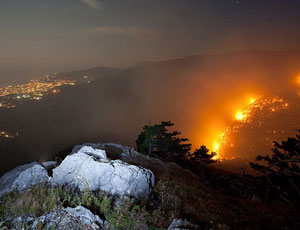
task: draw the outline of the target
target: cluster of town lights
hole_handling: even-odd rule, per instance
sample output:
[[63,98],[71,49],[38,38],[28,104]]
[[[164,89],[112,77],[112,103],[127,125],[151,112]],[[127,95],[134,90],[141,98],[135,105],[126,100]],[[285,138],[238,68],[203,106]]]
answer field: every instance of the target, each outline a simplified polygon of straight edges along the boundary
[[10,139],[14,138],[15,137],[11,135],[4,131],[0,131],[0,137]]
[[65,85],[69,85],[71,86],[75,85],[75,80],[55,79],[43,78],[39,80],[32,80],[26,83],[12,86],[4,87],[0,88],[0,108],[12,108],[16,107],[16,103],[12,102],[15,100],[27,99],[34,100],[42,100],[43,96],[49,94],[49,93],[56,94],[60,92],[58,88]]

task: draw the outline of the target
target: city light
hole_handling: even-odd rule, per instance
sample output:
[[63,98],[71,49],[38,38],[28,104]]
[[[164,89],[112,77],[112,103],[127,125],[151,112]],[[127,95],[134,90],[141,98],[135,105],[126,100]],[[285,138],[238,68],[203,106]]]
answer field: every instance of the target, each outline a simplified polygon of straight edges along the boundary
[[51,94],[57,94],[61,92],[61,86],[73,86],[80,83],[90,83],[93,79],[87,76],[82,76],[81,78],[73,79],[60,79],[55,75],[53,76],[47,75],[40,79],[36,80],[32,80],[28,82],[21,84],[14,85],[10,85],[6,87],[0,87],[0,109],[3,108],[9,109],[14,108],[23,100],[25,99],[39,101],[45,96]]

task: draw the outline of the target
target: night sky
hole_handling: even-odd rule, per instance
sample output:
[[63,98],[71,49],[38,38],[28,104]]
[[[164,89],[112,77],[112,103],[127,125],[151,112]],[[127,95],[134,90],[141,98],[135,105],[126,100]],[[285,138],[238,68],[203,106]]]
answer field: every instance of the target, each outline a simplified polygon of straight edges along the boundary
[[65,71],[69,71],[97,66],[128,66],[144,61],[170,59],[189,55],[218,53],[257,49],[270,50],[292,50],[300,48],[300,0],[188,0],[114,0],[28,0],[24,1],[16,0],[0,0],[0,85],[5,85],[15,79],[19,80],[35,78],[42,74]]

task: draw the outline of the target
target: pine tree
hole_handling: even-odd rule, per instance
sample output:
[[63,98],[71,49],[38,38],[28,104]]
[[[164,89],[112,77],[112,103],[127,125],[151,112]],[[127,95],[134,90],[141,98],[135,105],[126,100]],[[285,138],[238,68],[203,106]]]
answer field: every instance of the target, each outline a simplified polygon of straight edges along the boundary
[[260,176],[264,178],[269,184],[272,188],[277,190],[280,197],[284,200],[288,202],[294,202],[300,205],[300,129],[299,134],[294,138],[288,138],[287,141],[282,141],[281,144],[277,142],[274,142],[273,154],[270,158],[268,155],[264,156],[258,155],[255,160],[261,162],[260,164],[251,162],[249,164],[254,170],[258,171]]
[[190,159],[193,160],[198,161],[202,163],[209,164],[214,163],[217,161],[213,159],[217,154],[215,152],[211,152],[209,155],[209,150],[206,146],[202,145],[200,148],[195,150],[193,154],[190,155]]
[[154,151],[159,152],[165,154],[172,154],[176,157],[180,155],[181,156],[187,155],[191,149],[191,144],[187,143],[190,140],[186,138],[180,138],[179,135],[182,134],[178,131],[168,132],[168,128],[169,128],[175,125],[170,121],[163,121],[159,124],[151,125],[147,125],[143,127],[143,131],[139,135],[136,141],[137,149],[138,151],[143,153],[150,154],[154,152]]

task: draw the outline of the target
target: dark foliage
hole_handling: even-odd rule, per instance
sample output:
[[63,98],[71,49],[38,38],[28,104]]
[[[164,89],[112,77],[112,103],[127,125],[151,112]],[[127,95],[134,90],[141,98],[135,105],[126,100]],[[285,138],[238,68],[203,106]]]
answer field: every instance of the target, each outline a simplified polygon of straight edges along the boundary
[[180,138],[179,135],[182,134],[178,131],[169,132],[167,129],[175,125],[170,121],[163,121],[159,124],[151,125],[147,125],[143,127],[144,131],[140,133],[136,141],[137,149],[138,151],[150,155],[154,153],[158,154],[158,153],[163,155],[163,157],[169,156],[168,158],[176,157],[175,158],[184,156],[190,152],[191,148],[191,144],[186,142],[190,140],[186,138]]
[[211,152],[209,155],[209,150],[206,146],[202,145],[200,148],[195,150],[193,154],[190,155],[190,159],[192,160],[199,161],[201,163],[209,164],[214,163],[218,160],[213,159],[217,154],[215,152]]
[[256,160],[262,163],[254,163],[250,162],[251,167],[255,170],[259,172],[259,176],[262,180],[267,182],[272,190],[276,191],[278,196],[286,202],[296,204],[300,207],[300,129],[299,134],[294,138],[288,138],[287,141],[282,141],[282,143],[274,142],[273,154],[271,157],[267,156],[257,156]]

